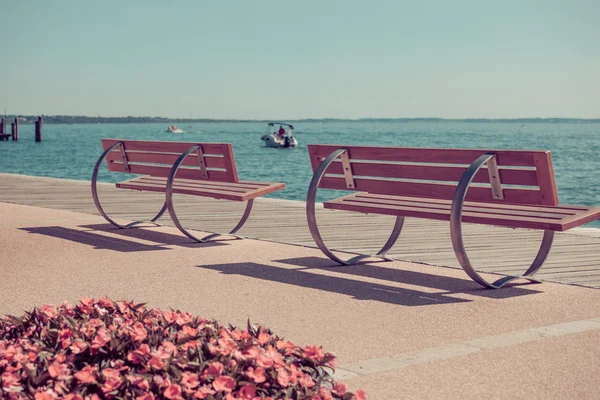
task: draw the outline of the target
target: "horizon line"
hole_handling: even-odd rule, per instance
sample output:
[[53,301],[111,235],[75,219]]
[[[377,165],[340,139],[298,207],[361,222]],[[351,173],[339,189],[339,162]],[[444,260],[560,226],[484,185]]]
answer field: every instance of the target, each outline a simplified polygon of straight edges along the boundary
[[585,118],[581,117],[502,117],[498,118],[478,117],[451,118],[437,117],[359,117],[353,118],[331,117],[310,117],[286,119],[248,118],[216,118],[204,117],[184,118],[156,116],[101,116],[56,114],[52,115],[40,114],[7,114],[1,116],[20,118],[35,117],[41,116],[51,118],[71,118],[94,119],[100,120],[105,119],[145,119],[169,121],[203,121],[226,122],[258,122],[281,121],[364,121],[402,121],[419,120],[442,121],[515,121],[550,120],[595,121],[600,122],[600,117]]

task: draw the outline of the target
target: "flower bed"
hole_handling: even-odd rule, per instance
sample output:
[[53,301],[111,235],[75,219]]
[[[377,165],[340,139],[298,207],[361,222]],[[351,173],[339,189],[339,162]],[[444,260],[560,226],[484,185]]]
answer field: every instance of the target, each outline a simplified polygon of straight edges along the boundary
[[186,399],[229,400],[294,399],[327,400],[331,399],[362,400],[366,398],[363,391],[347,392],[345,385],[332,379],[335,356],[316,346],[299,347],[274,335],[268,329],[249,326],[244,330],[228,327],[184,312],[153,309],[126,301],[115,302],[105,299],[84,299],[76,306],[64,304],[57,307],[46,305],[25,314],[20,318],[9,316],[0,319],[0,398],[41,400],[62,398],[74,400],[93,399],[179,400]]

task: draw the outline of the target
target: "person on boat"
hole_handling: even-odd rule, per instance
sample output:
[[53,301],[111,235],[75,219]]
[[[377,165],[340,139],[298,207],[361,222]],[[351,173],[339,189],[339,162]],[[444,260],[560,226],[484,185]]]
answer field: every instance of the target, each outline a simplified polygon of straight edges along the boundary
[[285,130],[281,124],[280,127],[278,131],[278,135],[280,138],[284,138],[282,137],[284,136],[286,131]]

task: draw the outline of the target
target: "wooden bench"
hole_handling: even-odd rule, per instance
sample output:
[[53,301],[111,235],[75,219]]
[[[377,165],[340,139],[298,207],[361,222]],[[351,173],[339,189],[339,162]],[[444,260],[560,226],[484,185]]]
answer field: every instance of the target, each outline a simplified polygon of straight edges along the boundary
[[[490,288],[499,288],[513,279],[520,278],[536,281],[533,276],[541,266],[549,253],[555,231],[564,231],[600,218],[600,207],[559,205],[558,197],[550,152],[544,151],[410,148],[396,147],[367,147],[332,145],[307,145],[314,174],[309,187],[306,206],[309,229],[318,247],[332,260],[347,265],[370,256],[359,255],[348,260],[342,260],[330,251],[322,240],[316,220],[315,203],[318,188],[354,191],[355,193],[325,202],[323,208],[396,216],[396,222],[389,239],[376,255],[383,258],[396,241],[402,228],[404,217],[412,217],[450,221],[450,232],[454,251],[463,269],[477,283]],[[462,222],[542,230],[544,234],[539,251],[534,261],[521,277],[509,276],[490,283],[477,273],[469,260],[463,244]]]
[[231,143],[211,143],[148,141],[113,139],[101,139],[104,152],[97,161],[92,175],[92,194],[97,208],[107,221],[120,228],[130,228],[144,221],[137,221],[124,225],[115,222],[104,211],[99,200],[96,187],[99,168],[105,158],[109,171],[140,175],[144,175],[115,184],[117,188],[166,193],[165,203],[160,211],[150,222],[155,223],[167,209],[171,218],[179,230],[191,239],[201,242],[205,242],[223,234],[215,233],[199,239],[182,226],[175,212],[172,193],[248,202],[240,222],[227,234],[232,237],[243,226],[250,214],[254,198],[286,188],[284,183],[275,183],[244,181],[239,181]]

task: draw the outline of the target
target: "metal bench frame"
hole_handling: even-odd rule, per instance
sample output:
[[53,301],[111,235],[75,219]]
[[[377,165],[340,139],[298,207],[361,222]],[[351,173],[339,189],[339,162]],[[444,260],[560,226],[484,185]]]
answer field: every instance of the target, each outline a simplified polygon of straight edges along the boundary
[[[97,186],[97,181],[98,173],[103,161],[110,152],[119,146],[127,170],[127,160],[125,155],[124,142],[118,142],[106,149],[97,161],[93,170],[91,186],[93,199],[97,209],[106,220],[113,225],[122,229],[128,229],[143,223],[150,223],[156,226],[162,226],[156,222],[168,209],[170,217],[177,228],[185,235],[191,239],[199,242],[204,243],[221,236],[227,236],[242,239],[243,237],[235,234],[243,227],[251,212],[253,204],[253,199],[247,200],[247,204],[244,212],[238,224],[228,233],[212,233],[201,238],[197,237],[187,229],[183,227],[176,213],[173,198],[173,186],[176,174],[180,166],[189,155],[196,150],[200,150],[200,145],[193,146],[181,154],[177,160],[173,165],[170,172],[165,190],[166,198],[161,210],[149,221],[134,221],[125,225],[120,224],[110,218],[103,208],[98,197]],[[205,169],[202,170],[206,173]]]
[[[450,230],[452,243],[455,254],[461,266],[471,279],[484,287],[497,289],[514,280],[522,278],[534,282],[541,282],[533,277],[546,260],[551,248],[555,231],[545,230],[539,250],[533,262],[522,276],[505,276],[493,282],[489,282],[476,272],[468,257],[463,241],[462,226],[462,215],[464,202],[470,183],[482,166],[494,158],[495,154],[483,154],[470,165],[463,175],[458,184],[452,201],[450,221]],[[326,170],[335,159],[345,154],[347,150],[342,148],[333,152],[321,162],[314,174],[309,186],[307,197],[306,210],[309,229],[313,238],[320,250],[332,260],[343,265],[350,265],[366,258],[377,257],[387,260],[391,260],[386,254],[396,242],[401,232],[404,220],[402,216],[397,217],[391,234],[384,246],[374,255],[361,254],[344,261],[334,254],[326,245],[321,236],[317,222],[315,209],[317,190]]]

